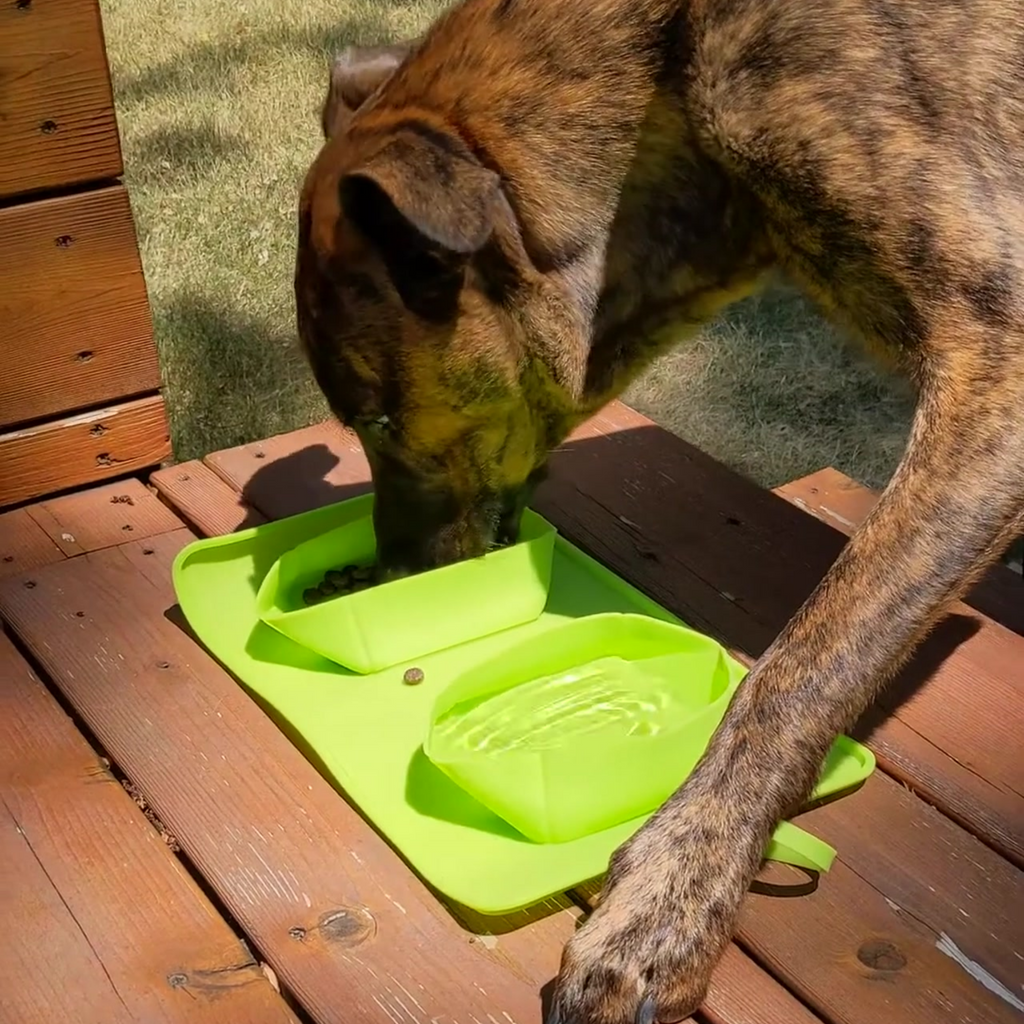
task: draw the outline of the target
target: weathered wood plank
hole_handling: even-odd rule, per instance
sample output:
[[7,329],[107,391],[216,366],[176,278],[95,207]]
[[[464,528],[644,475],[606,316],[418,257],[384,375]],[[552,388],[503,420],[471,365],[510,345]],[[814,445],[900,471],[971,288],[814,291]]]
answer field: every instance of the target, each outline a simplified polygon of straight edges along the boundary
[[66,556],[25,509],[17,509],[0,514],[0,578],[19,573],[61,560]]
[[[877,501],[879,495],[831,467],[775,488],[775,493],[847,536],[864,520]],[[968,593],[965,603],[1014,632],[1024,635],[1024,579],[1003,564],[992,568]]]
[[91,412],[0,434],[0,508],[75,487],[84,486],[158,465],[170,456],[170,441],[164,401],[160,395],[153,395]]
[[183,523],[138,479],[129,479],[88,489],[26,506],[29,515],[67,557],[180,529]]
[[4,3],[0,8],[0,78],[4,83],[2,131],[0,135],[0,198],[32,190],[50,189],[120,176],[122,169],[120,145],[97,0],[63,0],[59,3]]
[[169,467],[151,474],[149,481],[161,497],[185,519],[205,536],[220,535],[255,526],[267,521],[265,517],[242,500],[240,495],[203,463],[197,460]]
[[370,486],[364,455],[357,439],[332,420],[300,430],[207,455],[202,462],[242,495],[248,506],[257,509],[269,518],[280,518],[366,493]]
[[165,1024],[219,1024],[224,1020],[262,1024],[296,1024],[293,1016],[246,949],[11,644],[0,633],[0,875],[0,909],[5,921],[4,955],[0,955],[0,1018],[20,1024],[144,1021]]
[[[104,972],[101,962],[32,851],[31,846],[6,806],[0,803],[0,905],[7,933],[0,963],[0,1006],[5,1024],[107,1024],[133,1024],[132,1017]],[[34,944],[17,941],[18,935],[32,935],[48,952],[42,958]]]
[[[121,185],[0,208],[0,278],[3,282],[0,317],[3,327],[4,372],[0,379],[0,427],[61,416],[160,389],[161,380],[146,288],[128,194]],[[14,5],[9,3],[0,8],[0,37]],[[0,120],[0,167],[7,123]]]

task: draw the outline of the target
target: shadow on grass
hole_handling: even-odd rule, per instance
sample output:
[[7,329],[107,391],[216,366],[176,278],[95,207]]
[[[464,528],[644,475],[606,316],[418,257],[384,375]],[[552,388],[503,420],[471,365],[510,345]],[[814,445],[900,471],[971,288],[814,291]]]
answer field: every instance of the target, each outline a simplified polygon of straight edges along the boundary
[[820,362],[805,368],[817,376],[821,386],[809,388],[799,373],[784,381],[777,374],[753,373],[739,383],[748,398],[737,403],[737,412],[751,428],[760,423],[793,424],[795,409],[802,425],[818,430],[845,426],[847,421],[843,414],[852,409],[871,409],[887,403],[909,420],[914,403],[909,391],[896,397],[896,390],[904,387],[892,376],[885,375],[854,351],[852,343],[822,317],[813,305],[795,290],[778,285],[726,311],[721,318],[721,358],[742,363],[750,360],[750,354],[741,350],[752,343],[780,350],[798,336],[809,340],[812,350],[820,353]]
[[366,14],[356,14],[341,19],[332,27],[314,26],[287,27],[278,26],[249,34],[239,39],[203,42],[139,73],[115,75],[114,82],[118,107],[125,107],[159,96],[180,91],[221,93],[234,91],[243,86],[242,71],[254,58],[276,52],[308,54],[310,58],[323,64],[326,84],[326,70],[330,58],[346,46],[391,41],[389,34],[382,28],[381,20]]
[[307,425],[310,420],[327,413],[299,351],[293,332],[275,328],[261,319],[216,305],[200,294],[183,293],[155,312],[156,335],[163,355],[175,455],[179,461],[205,456],[210,438],[218,438],[218,447],[230,447]]
[[157,129],[131,143],[131,163],[133,172],[140,182],[164,185],[174,185],[212,173],[231,160],[248,156],[251,147],[241,136],[223,131],[211,124],[202,123]]
[[903,381],[871,364],[796,290],[777,282],[762,293],[735,305],[707,326],[691,350],[685,345],[666,355],[628,391],[627,402],[768,488],[831,464],[871,486],[884,487],[904,447],[915,399]]

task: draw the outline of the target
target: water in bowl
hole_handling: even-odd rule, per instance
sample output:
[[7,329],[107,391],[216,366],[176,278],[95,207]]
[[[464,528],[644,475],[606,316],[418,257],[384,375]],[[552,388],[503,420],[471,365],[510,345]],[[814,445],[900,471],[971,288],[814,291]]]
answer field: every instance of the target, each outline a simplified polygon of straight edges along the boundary
[[434,746],[450,755],[465,754],[503,755],[513,751],[522,753],[548,750],[599,730],[613,732],[618,736],[656,736],[666,722],[695,711],[684,690],[656,671],[646,671],[643,664],[611,655],[512,687],[467,708],[466,704],[456,705],[435,724]]

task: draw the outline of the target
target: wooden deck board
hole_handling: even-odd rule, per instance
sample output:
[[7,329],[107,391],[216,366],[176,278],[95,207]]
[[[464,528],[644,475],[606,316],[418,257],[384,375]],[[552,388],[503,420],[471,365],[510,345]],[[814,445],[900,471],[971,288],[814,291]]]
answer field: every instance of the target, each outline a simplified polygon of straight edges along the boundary
[[157,496],[138,479],[130,478],[38,502],[0,514],[0,578],[25,572],[78,554],[153,536],[180,528],[181,521]]
[[[797,822],[836,847],[839,861],[808,900],[753,897],[741,921],[740,938],[763,960],[793,979],[796,990],[830,1021],[846,1024],[892,1019],[904,1024],[926,1024],[946,1018],[1009,1023],[1019,1019],[1018,1009],[984,986],[939,948],[944,935],[1010,993],[1023,980],[1024,920],[1019,913],[1024,884],[1018,869],[887,776],[877,774],[854,796],[801,815]],[[862,958],[866,944],[881,942],[906,964],[895,970],[873,970]]]
[[27,509],[23,508],[0,513],[0,578],[25,572],[63,559],[65,555],[32,517]]
[[[879,495],[834,469],[829,467],[776,488],[774,492],[847,536],[862,522],[877,501]],[[965,603],[1019,634],[1024,634],[1024,582],[1020,575],[1002,564],[990,570],[969,592]]]
[[[539,494],[536,506],[567,534],[692,622],[753,653],[764,647],[811,588],[840,546],[809,519],[655,428],[632,411],[614,407],[586,427],[558,458],[552,481]],[[881,1009],[877,971],[864,969],[856,954],[882,927],[893,943],[916,951],[903,986],[906,1021],[930,1021],[949,998],[965,1012],[1000,1021],[1010,1005],[989,993],[934,945],[946,927],[958,935],[959,913],[940,888],[928,916],[932,926],[923,939],[916,919],[901,918],[887,901],[901,894],[873,887],[870,846],[853,869],[842,863],[810,901],[751,898],[743,938],[813,1005],[836,1021],[871,1021]],[[331,467],[330,479],[306,486],[306,500],[297,503],[283,473],[255,456],[269,445],[247,446],[211,456],[206,462],[270,517],[294,513],[309,504],[340,500],[361,489],[338,468],[347,462],[355,472],[358,453],[335,425],[291,435],[291,446],[275,438],[272,451],[293,466],[304,466],[309,450],[318,452],[318,464]],[[905,806],[895,785],[884,779],[880,831],[895,827],[910,849],[924,855],[927,832],[910,841],[928,807],[911,797]],[[998,693],[1004,673],[984,669],[994,658],[991,631],[970,652],[961,652],[962,671],[983,676],[983,690]],[[677,522],[667,526],[668,489],[688,477],[695,496],[691,506],[682,502]],[[782,906],[789,935],[816,935],[823,945],[796,939],[786,948],[792,956],[773,959]],[[997,977],[1012,979],[1012,961],[993,956],[981,940],[961,937],[967,949],[974,943]],[[857,795],[829,810],[854,828]],[[1011,901],[1020,894],[1018,875],[1005,876],[997,898]],[[958,847],[955,843],[938,881],[951,887]],[[975,841],[946,821],[962,851]],[[944,703],[926,691],[915,698],[929,706]],[[820,949],[831,949],[830,971],[822,971]],[[987,768],[994,773],[1014,769],[993,758]],[[957,764],[948,754],[938,751],[945,768]],[[743,566],[758,566],[747,581]],[[650,494],[651,478],[664,482]],[[1000,628],[977,617],[984,629]],[[1009,743],[1002,750],[1011,756],[1016,747]],[[919,817],[904,820],[911,807]],[[948,659],[937,675],[949,672]],[[1005,824],[1014,820],[1005,807]],[[768,527],[760,519],[767,507]]]
[[[121,184],[0,207],[0,278],[4,283],[4,373],[0,385],[0,427],[46,419],[159,390],[161,379],[149,305],[128,192]],[[4,137],[14,108],[10,94],[5,95]],[[10,5],[4,5],[0,18],[4,32],[9,31]],[[71,17],[78,0],[64,1],[63,18]],[[35,45],[55,45],[41,34]],[[61,17],[46,14],[60,25]],[[0,152],[6,140],[0,136]]]
[[294,1024],[295,1019],[248,952],[8,640],[0,634],[0,870],[0,910],[5,922],[4,955],[0,955],[0,1017],[8,1024],[120,1024],[123,1020],[167,1024],[214,1024],[227,1018],[239,1024]]
[[162,498],[203,535],[211,536],[224,534],[258,525],[266,521],[265,517],[242,500],[238,493],[202,462],[195,460],[157,471],[150,476],[150,483]]
[[119,176],[124,171],[97,0],[64,0],[59,4],[6,3],[0,6],[0,80],[4,80],[4,129],[0,139],[0,196],[5,198],[31,190],[59,188]]
[[815,809],[802,817],[800,823],[839,849],[841,859],[866,883],[885,896],[890,908],[902,921],[911,918],[930,932],[930,940],[936,944],[944,934],[1009,990],[1024,983],[1024,916],[1019,912],[1024,901],[1024,877],[1018,868],[885,774],[876,774],[858,791],[854,816],[839,801]]
[[333,421],[328,421],[298,431],[207,455],[202,461],[243,497],[247,504],[270,518],[280,518],[368,492],[370,485],[364,456],[356,438]]
[[0,480],[0,507],[18,504],[40,496],[100,482],[156,467],[171,455],[170,438],[164,400],[158,393],[95,410],[16,429],[0,434],[0,465],[4,466]]
[[181,527],[181,521],[139,480],[131,478],[37,503],[27,507],[27,512],[67,557],[173,531]]
[[[5,929],[10,936],[31,935],[33,943],[5,939],[0,964],[0,1006],[5,1024],[131,1024],[133,1020],[105,973],[101,962],[35,855],[6,806],[0,803],[0,903]],[[61,965],[59,971],[53,969],[54,964]]]
[[727,950],[713,977],[702,1015],[712,1024],[817,1024],[822,1019],[779,984],[734,943]]

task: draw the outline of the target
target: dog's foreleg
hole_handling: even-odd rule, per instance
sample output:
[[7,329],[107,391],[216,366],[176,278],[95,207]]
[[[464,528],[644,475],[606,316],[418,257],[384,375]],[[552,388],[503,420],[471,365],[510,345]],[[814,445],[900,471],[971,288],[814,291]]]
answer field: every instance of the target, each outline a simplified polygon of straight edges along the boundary
[[703,998],[713,968],[732,935],[737,911],[776,823],[809,796],[834,737],[850,727],[913,651],[927,630],[1003,550],[1024,525],[1024,382],[1014,372],[1014,360],[996,347],[958,348],[953,340],[932,357],[906,453],[883,496],[805,604],[746,677],[703,759],[688,781],[613,858],[600,908],[566,947],[556,1006],[566,1024],[624,1024],[641,1014],[671,1021],[695,1010]]

